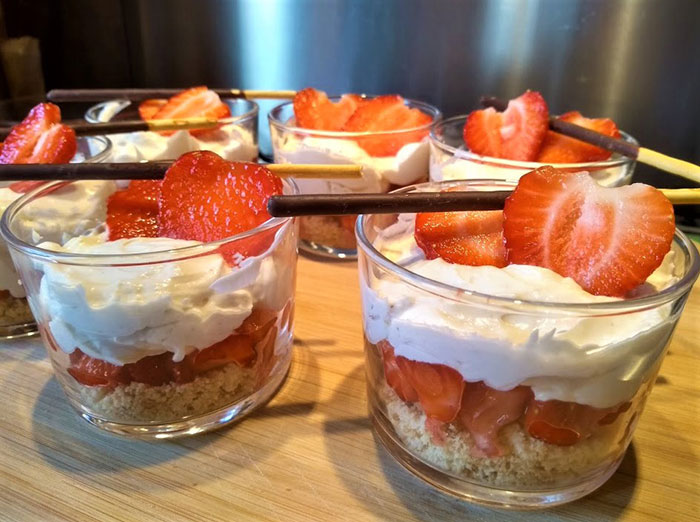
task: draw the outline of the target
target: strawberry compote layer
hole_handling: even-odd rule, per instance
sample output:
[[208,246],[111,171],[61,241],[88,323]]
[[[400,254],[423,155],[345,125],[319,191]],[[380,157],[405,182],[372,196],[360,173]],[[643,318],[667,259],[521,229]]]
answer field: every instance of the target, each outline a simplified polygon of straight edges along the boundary
[[[438,469],[482,485],[522,489],[571,485],[618,463],[627,445],[636,419],[653,382],[679,314],[670,304],[636,311],[596,313],[595,309],[622,299],[591,295],[575,282],[541,266],[511,265],[505,267],[453,265],[439,258],[428,260],[414,240],[414,215],[400,215],[398,221],[380,231],[372,244],[385,258],[419,278],[412,283],[360,261],[364,327],[371,405],[389,423],[407,450]],[[631,294],[636,297],[655,293],[678,280],[673,248],[657,271]]]

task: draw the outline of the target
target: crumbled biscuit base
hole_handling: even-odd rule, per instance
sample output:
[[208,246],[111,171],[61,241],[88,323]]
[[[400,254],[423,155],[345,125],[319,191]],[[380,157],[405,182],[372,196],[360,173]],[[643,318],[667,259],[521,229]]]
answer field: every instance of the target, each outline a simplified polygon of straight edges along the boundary
[[79,385],[81,403],[95,414],[113,422],[133,423],[138,422],[164,422],[179,421],[186,417],[204,415],[226,406],[254,392],[255,370],[242,368],[233,362],[220,368],[214,369],[197,377],[193,381],[181,384],[173,383],[157,386],[134,382],[111,389]]
[[334,248],[350,250],[356,248],[356,240],[353,231],[343,227],[338,217],[334,216],[307,216],[300,219],[300,238],[303,240]]
[[8,292],[0,292],[0,326],[9,326],[26,323],[35,321],[33,317],[26,298],[18,298],[13,296]]
[[454,425],[446,425],[444,432],[444,444],[439,445],[434,442],[425,426],[426,416],[419,406],[403,402],[386,383],[382,383],[379,390],[380,400],[385,406],[390,420],[397,434],[410,451],[431,464],[454,475],[489,486],[527,489],[572,483],[602,467],[610,465],[620,454],[620,422],[600,429],[595,436],[571,446],[556,446],[529,436],[519,423],[510,424],[500,432],[501,442],[507,453],[501,457],[478,456],[469,433],[458,430]]

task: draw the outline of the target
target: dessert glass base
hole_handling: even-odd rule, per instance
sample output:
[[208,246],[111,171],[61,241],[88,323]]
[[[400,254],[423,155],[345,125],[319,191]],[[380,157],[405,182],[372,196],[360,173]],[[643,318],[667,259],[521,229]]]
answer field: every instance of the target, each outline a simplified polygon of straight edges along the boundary
[[537,510],[570,502],[586,496],[604,484],[615,472],[619,466],[623,457],[619,458],[587,477],[582,477],[581,481],[569,487],[524,491],[486,486],[446,474],[429,463],[407,450],[403,442],[396,432],[392,423],[369,393],[369,414],[376,435],[391,456],[410,472],[442,492],[467,501],[492,507],[522,510]]
[[[288,372],[291,360],[291,355],[278,370],[277,374],[269,379],[261,388],[250,395],[250,386],[242,385],[233,387],[238,389],[238,398],[219,408],[207,414],[186,416],[177,421],[163,423],[155,422],[133,423],[114,422],[92,412],[85,407],[82,399],[76,400],[68,394],[70,404],[84,420],[96,427],[114,434],[141,439],[168,439],[194,435],[214,430],[241,419],[270,400],[277,390],[282,384]],[[210,387],[212,391],[218,388],[224,392],[225,385],[222,381],[225,377],[218,375],[211,379]],[[64,390],[70,389],[65,384]],[[237,366],[233,364],[228,366]]]

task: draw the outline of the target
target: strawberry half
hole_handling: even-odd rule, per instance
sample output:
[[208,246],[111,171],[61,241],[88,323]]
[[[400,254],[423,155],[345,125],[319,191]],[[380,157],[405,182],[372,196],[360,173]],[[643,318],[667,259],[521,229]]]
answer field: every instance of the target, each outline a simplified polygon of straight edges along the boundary
[[[349,132],[387,132],[426,126],[432,121],[431,117],[418,109],[406,107],[403,97],[396,95],[385,95],[368,100],[361,104],[347,122],[343,130]],[[390,134],[382,136],[363,138],[357,138],[357,144],[372,156],[395,156],[401,148],[407,144],[421,141],[428,133],[428,129],[424,129],[413,132]]]
[[[537,162],[548,163],[573,163],[602,161],[607,159],[611,156],[611,152],[595,146],[552,131],[548,131],[537,158]],[[585,118],[577,110],[560,115],[558,119],[587,128],[610,137],[619,138],[620,133],[616,124],[608,118],[594,119]]]
[[586,172],[569,173],[545,166],[524,175],[511,196],[506,201],[504,211],[504,233],[509,263],[534,265],[548,268],[565,277],[571,277],[585,290],[595,295],[622,296],[645,281],[660,264],[670,248],[675,229],[673,206],[661,192],[647,185],[637,184],[615,188],[600,187]]
[[381,340],[376,346],[381,350],[385,377],[387,383],[403,401],[410,402],[418,402],[418,394],[407,378],[402,372],[397,364],[393,346],[387,340]]
[[[231,116],[230,108],[220,98],[217,93],[204,86],[198,86],[186,90],[172,97],[149,118],[154,120],[167,119],[201,117],[216,119],[226,118]],[[212,134],[215,130],[210,129],[190,130],[192,136],[205,137]],[[152,112],[152,107],[143,107],[146,113]],[[162,135],[171,135],[174,131],[164,131]],[[155,100],[148,101],[155,107]]]
[[306,88],[296,93],[293,102],[293,107],[297,126],[302,128],[331,131],[340,131],[357,108],[363,103],[363,99],[357,94],[344,94],[338,102],[331,102],[325,92],[310,88]]
[[539,92],[528,91],[519,97],[509,101],[507,108],[503,113],[498,112],[492,108],[474,111],[468,115],[463,132],[465,143],[470,150],[479,155],[523,161],[535,161],[547,132],[549,124],[547,104]]
[[398,355],[395,360],[402,375],[416,392],[420,403],[427,417],[443,422],[452,422],[456,417],[460,410],[465,383],[460,373],[452,368],[439,364],[432,364],[410,360]]
[[145,121],[153,119],[156,114],[168,103],[168,100],[162,99],[148,99],[143,101],[139,104],[138,111],[140,118]]
[[416,215],[415,228],[415,241],[424,252],[427,259],[441,258],[448,262],[466,265],[491,265],[502,268],[507,265],[505,245],[503,235],[503,211],[470,211],[468,212],[421,213]]
[[110,241],[123,238],[144,237],[158,237],[158,204],[162,182],[158,180],[132,180],[127,189],[115,192],[109,198],[107,202],[107,214],[106,221]]
[[486,455],[491,457],[503,455],[505,451],[499,441],[498,434],[502,428],[520,419],[533,395],[530,387],[520,386],[508,391],[500,391],[489,387],[482,381],[471,383],[466,383],[462,400],[462,404],[459,414],[459,419],[462,424],[469,432],[478,448]]
[[20,123],[14,126],[4,142],[0,156],[0,164],[17,164],[38,163],[51,164],[68,163],[75,154],[77,149],[77,142],[73,129],[60,123],[61,119],[60,109],[56,105],[49,103],[41,103],[31,109],[26,118]]
[[[211,151],[195,151],[183,155],[171,165],[164,177],[159,202],[158,220],[159,236],[208,242],[227,238],[256,227],[270,218],[267,208],[267,201],[272,194],[282,194],[282,181],[265,167],[258,164],[226,161]],[[274,238],[275,228],[227,246],[244,255],[255,255],[266,249]],[[233,251],[225,257],[231,262]]]

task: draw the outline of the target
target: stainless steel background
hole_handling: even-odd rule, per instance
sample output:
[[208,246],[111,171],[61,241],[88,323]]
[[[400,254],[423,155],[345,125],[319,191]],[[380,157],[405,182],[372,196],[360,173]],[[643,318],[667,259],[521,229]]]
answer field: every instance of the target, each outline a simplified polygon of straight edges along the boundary
[[[554,113],[577,108],[589,116],[609,116],[647,146],[700,163],[700,0],[99,0],[2,0],[9,35],[37,32],[42,41],[48,87],[93,86],[185,86],[196,85],[297,89],[310,85],[335,93],[351,91],[373,93],[396,92],[438,105],[447,116],[472,110],[483,93],[511,97],[528,88],[542,91]],[[678,181],[644,168],[638,170],[643,179],[669,186]]]

